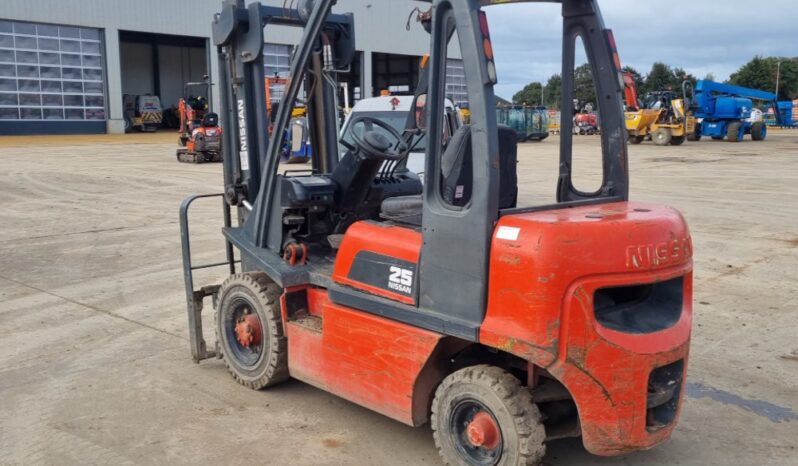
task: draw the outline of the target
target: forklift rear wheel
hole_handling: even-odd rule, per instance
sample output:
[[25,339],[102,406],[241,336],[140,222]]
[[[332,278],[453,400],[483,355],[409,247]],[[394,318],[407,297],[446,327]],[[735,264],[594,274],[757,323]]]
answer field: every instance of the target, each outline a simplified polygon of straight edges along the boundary
[[279,302],[282,290],[263,273],[244,273],[230,276],[222,285],[217,294],[216,335],[222,359],[235,379],[243,385],[256,390],[282,382],[289,378],[287,359],[287,342],[283,332]]
[[671,140],[671,144],[675,146],[677,146],[682,145],[685,141],[685,136],[673,136]]
[[532,400],[531,393],[512,375],[497,366],[479,365],[459,370],[445,378],[437,389],[432,405],[431,422],[435,443],[445,464],[449,465],[490,466],[500,465],[505,466],[540,465],[545,453],[545,431],[539,410]]
[[692,141],[700,141],[701,137],[701,135],[698,129],[696,129],[696,131],[687,135],[687,140]]
[[628,139],[629,143],[637,145],[637,144],[641,144],[644,140],[644,136],[638,136],[630,135]]
[[670,130],[666,128],[659,128],[652,133],[652,139],[655,144],[661,146],[665,146],[672,142],[672,134]]
[[131,133],[133,129],[133,123],[131,119],[131,118],[126,116],[125,118],[124,116],[124,133]]

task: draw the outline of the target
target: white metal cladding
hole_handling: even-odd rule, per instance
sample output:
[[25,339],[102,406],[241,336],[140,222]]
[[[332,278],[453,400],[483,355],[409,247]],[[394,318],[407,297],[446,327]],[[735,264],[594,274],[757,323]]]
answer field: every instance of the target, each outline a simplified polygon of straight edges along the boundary
[[101,32],[93,28],[82,28],[0,20],[0,120],[105,120],[105,105]]
[[[280,77],[287,77],[290,72],[290,62],[293,51],[293,46],[284,44],[266,43],[264,46],[264,72],[267,77],[271,77],[276,75]],[[272,83],[270,87],[272,102],[277,103],[281,101],[284,93],[285,85]]]
[[462,59],[447,59],[446,76],[446,97],[453,101],[455,105],[467,107],[469,103],[464,64]]
[[[110,130],[121,130],[123,113],[119,36],[120,30],[210,38],[212,16],[220,10],[222,0],[0,0],[0,19],[24,21],[100,29],[104,34],[104,48],[106,67],[107,104]],[[428,51],[429,37],[413,19],[410,32],[405,30],[405,24],[412,9],[417,6],[422,9],[428,9],[430,3],[401,0],[339,0],[333,12],[354,12],[356,25],[356,49],[363,52],[363,65],[361,74],[363,81],[362,95],[371,95],[371,53],[377,52],[420,56]],[[267,30],[266,41],[279,44],[296,44],[299,39],[299,30],[274,27]],[[218,83],[218,67],[215,50],[209,50],[211,78]],[[281,7],[292,2],[282,0],[262,0],[263,4]],[[218,109],[218,92],[214,91],[214,102]]]

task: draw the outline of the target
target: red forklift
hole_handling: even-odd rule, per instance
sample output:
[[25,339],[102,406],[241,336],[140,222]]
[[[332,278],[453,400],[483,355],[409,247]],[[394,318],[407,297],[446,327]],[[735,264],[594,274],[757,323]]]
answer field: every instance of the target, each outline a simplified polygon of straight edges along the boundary
[[178,147],[176,155],[178,161],[188,163],[222,162],[222,128],[219,123],[219,116],[211,110],[211,101],[210,90],[212,85],[206,75],[202,82],[185,82],[183,97],[179,100],[178,109],[180,120]]
[[[429,423],[445,465],[537,465],[543,461],[547,441],[580,436],[587,451],[599,455],[616,455],[652,448],[668,439],[676,426],[685,384],[692,323],[692,243],[683,215],[670,207],[630,201],[622,77],[613,35],[604,25],[596,0],[562,0],[563,38],[562,133],[554,204],[518,205],[517,138],[513,130],[497,124],[494,87],[498,80],[485,8],[504,8],[505,1],[435,0],[419,20],[430,36],[430,59],[403,132],[369,116],[354,119],[353,141],[337,144],[334,74],[348,67],[355,54],[353,15],[330,13],[335,0],[303,0],[295,10],[227,0],[212,26],[221,66],[222,115],[234,117],[224,135],[224,193],[189,197],[182,204],[180,217],[191,351],[194,362],[219,357],[237,382],[252,389],[265,389],[293,377],[414,427]],[[304,85],[313,147],[312,170],[278,172],[281,140],[267,135],[262,50],[264,28],[277,25],[302,28],[302,38],[294,52],[284,103],[295,101]],[[600,101],[602,184],[595,192],[579,191],[572,182],[574,61],[576,37],[582,37]],[[210,198],[222,199],[227,261],[214,264],[192,263],[188,214],[193,203]],[[444,139],[446,57],[453,37],[457,36],[466,73],[471,121]],[[403,166],[411,149],[422,137],[426,142],[425,183]],[[228,267],[230,275],[223,283],[194,287],[194,270],[213,266]],[[213,298],[216,344],[208,348],[201,326],[205,298]],[[278,107],[274,134],[282,134],[289,122],[292,105]]]

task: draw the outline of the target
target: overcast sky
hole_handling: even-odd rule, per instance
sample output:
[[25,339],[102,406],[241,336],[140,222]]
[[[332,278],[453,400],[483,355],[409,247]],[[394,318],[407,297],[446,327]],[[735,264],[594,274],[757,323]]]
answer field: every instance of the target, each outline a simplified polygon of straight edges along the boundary
[[[755,55],[777,55],[798,57],[798,0],[672,0],[668,2],[648,0],[605,0],[600,2],[606,26],[614,31],[623,64],[632,66],[645,75],[655,61],[662,61],[672,66],[680,66],[700,78],[711,72],[719,80],[724,80]],[[487,7],[499,75],[498,95],[510,99],[514,93],[531,81],[545,81],[551,74],[561,71],[561,39],[562,27],[560,9],[555,4],[519,4]]]

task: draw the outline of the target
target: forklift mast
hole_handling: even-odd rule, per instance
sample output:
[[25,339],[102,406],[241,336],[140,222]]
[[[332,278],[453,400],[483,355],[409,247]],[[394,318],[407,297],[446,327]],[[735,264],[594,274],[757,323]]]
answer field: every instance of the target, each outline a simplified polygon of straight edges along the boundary
[[[314,168],[328,173],[338,161],[337,134],[327,122],[335,122],[335,89],[326,75],[349,67],[354,57],[354,22],[351,14],[329,15],[333,1],[320,2],[310,15],[303,17],[299,10],[267,6],[256,2],[245,5],[244,0],[224,0],[222,10],[213,21],[213,40],[217,47],[220,66],[221,117],[227,128],[224,138],[224,169],[225,199],[233,206],[269,206],[279,159],[280,137],[271,138],[262,129],[267,128],[269,111],[266,107],[264,60],[263,51],[265,28],[272,26],[285,26],[303,28],[303,38],[295,49],[290,72],[291,79],[286,89],[286,96],[275,117],[278,136],[289,124],[294,101],[298,98],[300,88],[304,85],[311,130],[311,143],[314,148]],[[266,227],[262,210],[246,207],[239,211],[245,219],[252,209],[256,218],[257,245],[265,245]]]

